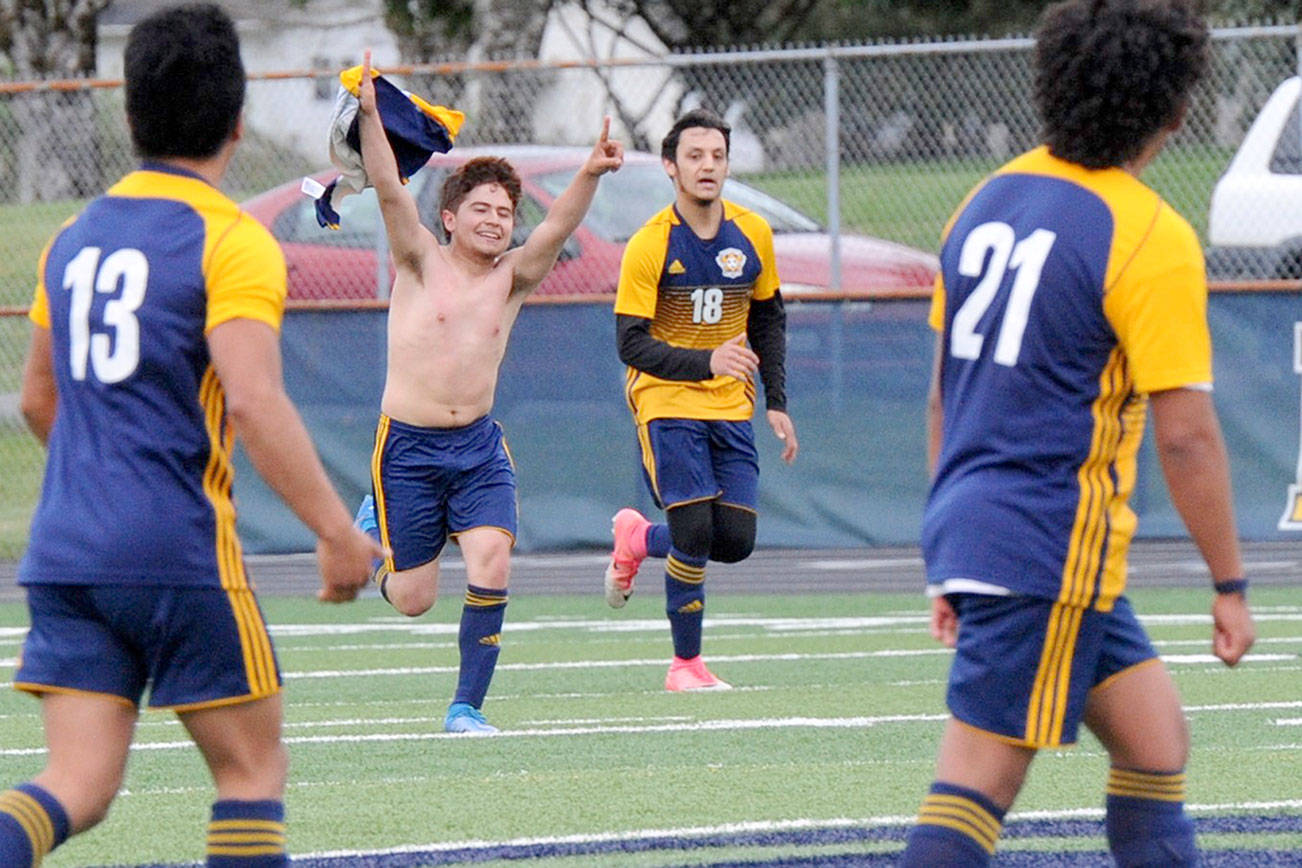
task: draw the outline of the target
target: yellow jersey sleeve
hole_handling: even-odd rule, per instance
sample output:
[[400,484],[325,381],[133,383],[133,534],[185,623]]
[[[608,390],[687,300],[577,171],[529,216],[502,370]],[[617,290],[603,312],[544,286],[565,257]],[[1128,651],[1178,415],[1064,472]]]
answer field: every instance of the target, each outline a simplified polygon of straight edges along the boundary
[[668,243],[669,224],[653,221],[642,227],[629,241],[622,257],[614,313],[653,319],[656,314],[659,285]]
[[946,298],[943,276],[943,272],[938,271],[934,280],[933,291],[928,316],[928,322],[931,328],[938,333],[943,331],[944,325]]
[[750,241],[761,261],[762,269],[752,289],[752,300],[761,301],[772,298],[779,289],[780,281],[777,269],[772,230],[767,221],[753,212],[745,211],[736,215],[735,222]]
[[1104,294],[1104,312],[1124,349],[1137,392],[1148,393],[1212,382],[1211,343],[1206,317],[1207,287],[1203,255],[1193,228],[1167,206],[1162,204],[1149,235]]
[[49,253],[54,241],[53,237],[46,245],[40,256],[37,271],[37,280],[32,302],[28,315],[31,322],[40,327],[47,329],[51,328],[48,298],[44,275]]
[[263,322],[280,331],[287,289],[286,263],[279,245],[266,229],[241,211],[236,222],[214,241],[205,270],[208,298],[205,333],[226,321],[243,317]]

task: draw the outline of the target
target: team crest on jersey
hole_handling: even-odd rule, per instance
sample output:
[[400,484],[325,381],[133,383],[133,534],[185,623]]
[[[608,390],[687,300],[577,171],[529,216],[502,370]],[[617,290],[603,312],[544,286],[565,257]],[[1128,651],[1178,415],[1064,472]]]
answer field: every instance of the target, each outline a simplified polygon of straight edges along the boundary
[[747,260],[746,256],[741,250],[734,247],[729,247],[719,252],[716,257],[716,261],[725,277],[730,278],[741,278]]

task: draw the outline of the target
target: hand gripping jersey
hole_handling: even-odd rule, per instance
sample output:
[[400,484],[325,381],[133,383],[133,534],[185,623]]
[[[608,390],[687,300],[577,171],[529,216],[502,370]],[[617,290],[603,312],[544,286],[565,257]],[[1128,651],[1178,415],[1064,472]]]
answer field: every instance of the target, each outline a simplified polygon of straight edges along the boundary
[[[712,349],[746,331],[751,299],[760,301],[772,298],[779,287],[771,229],[761,216],[725,200],[723,221],[715,238],[706,241],[699,238],[671,206],[654,215],[630,240],[623,257],[614,313],[651,319],[651,336],[672,346],[693,349]],[[745,383],[730,377],[715,377],[702,381],[666,381],[631,367],[627,371],[626,396],[639,425],[660,417],[740,421],[752,418],[756,391],[753,381]]]
[[1158,195],[1120,168],[1094,171],[1056,159],[1043,147],[1013,160],[978,187],[954,217],[944,239],[930,322],[941,334],[942,449],[924,519],[923,544],[929,582],[951,590],[980,587],[1052,599],[1067,605],[1108,610],[1125,585],[1125,556],[1137,521],[1127,502],[1134,485],[1148,393],[1182,387],[1210,388],[1212,378],[1203,259],[1194,231]]
[[261,321],[279,330],[286,291],[286,267],[279,247],[267,231],[219,191],[196,176],[162,165],[148,165],[122,179],[53,237],[42,256],[30,319],[51,331],[58,402],[41,497],[33,521],[30,545],[20,569],[20,583],[246,586],[247,582],[235,528],[231,457],[234,436],[225,418],[224,392],[212,366],[205,333],[235,317]]

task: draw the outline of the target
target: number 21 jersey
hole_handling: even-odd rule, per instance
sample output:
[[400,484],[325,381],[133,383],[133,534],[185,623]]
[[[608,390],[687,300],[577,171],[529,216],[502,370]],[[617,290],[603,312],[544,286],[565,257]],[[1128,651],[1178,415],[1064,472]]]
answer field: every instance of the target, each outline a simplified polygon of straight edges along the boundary
[[940,335],[940,389],[943,412],[941,451],[924,519],[923,544],[929,582],[946,590],[984,586],[1107,611],[1124,588],[1126,553],[1137,521],[1127,502],[1132,491],[1149,393],[1181,387],[1210,388],[1212,377],[1203,258],[1193,229],[1150,189],[1121,169],[1092,170],[1055,158],[1043,146],[1012,161],[978,187],[955,215],[945,235],[930,322]]
[[233,435],[225,416],[225,396],[210,357],[205,335],[215,327],[234,318],[254,319],[279,330],[286,291],[285,259],[271,235],[225,195],[195,175],[160,164],[149,164],[123,178],[57,233],[43,252],[31,314],[34,324],[50,329],[58,402],[41,496],[19,576],[21,583],[245,586],[247,581],[235,528],[231,455]]

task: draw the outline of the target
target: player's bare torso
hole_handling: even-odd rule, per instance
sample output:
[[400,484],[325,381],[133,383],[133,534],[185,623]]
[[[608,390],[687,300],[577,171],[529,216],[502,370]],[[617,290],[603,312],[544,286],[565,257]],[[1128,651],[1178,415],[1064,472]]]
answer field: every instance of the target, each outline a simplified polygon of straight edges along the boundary
[[499,370],[511,328],[520,310],[524,293],[512,294],[515,250],[478,269],[454,256],[450,247],[437,244],[431,235],[420,273],[400,266],[393,288],[388,319],[388,367],[381,411],[394,420],[425,427],[461,427],[490,412]]

